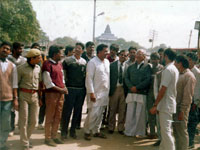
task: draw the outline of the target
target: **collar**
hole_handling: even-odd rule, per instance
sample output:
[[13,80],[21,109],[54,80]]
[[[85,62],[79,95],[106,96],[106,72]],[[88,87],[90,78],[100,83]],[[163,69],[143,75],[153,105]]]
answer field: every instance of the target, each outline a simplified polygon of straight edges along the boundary
[[58,63],[51,58],[49,58],[49,62],[50,61],[55,64],[56,64]]
[[194,66],[191,70],[193,71],[197,69],[197,68],[194,64]]
[[71,57],[77,61],[80,61],[81,60],[81,56],[80,59],[77,59],[74,55]]
[[179,74],[184,74],[190,70],[188,69],[186,69],[181,73]]
[[174,64],[174,61],[170,63],[165,66],[166,69],[167,67]]
[[92,57],[88,56],[87,52],[86,51],[86,55],[89,60],[93,58],[95,56],[90,56]]
[[10,55],[8,56],[17,61],[18,60],[22,58],[21,54],[17,59],[12,55]]
[[35,68],[36,64],[34,65],[30,64],[30,62],[27,62],[28,66],[32,67],[30,68]]
[[0,61],[3,62],[8,62],[7,58],[0,58]]
[[96,55],[97,60],[101,62],[104,62],[104,60],[102,60],[97,56]]
[[124,66],[125,62],[121,63],[118,59],[118,63],[119,67],[120,65]]
[[139,66],[144,63],[144,59],[139,65],[137,62],[138,67]]

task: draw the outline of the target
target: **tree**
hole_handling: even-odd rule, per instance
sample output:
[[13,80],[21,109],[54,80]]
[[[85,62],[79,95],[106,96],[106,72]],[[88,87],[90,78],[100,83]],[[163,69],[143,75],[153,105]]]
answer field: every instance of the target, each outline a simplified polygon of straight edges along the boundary
[[61,37],[55,39],[52,43],[57,44],[63,46],[72,45],[73,47],[76,43],[77,41],[78,43],[77,39],[74,39],[70,37],[64,36],[66,37],[61,38]]
[[112,43],[118,44],[120,46],[120,50],[121,49],[129,50],[127,49],[131,46],[138,48],[144,48],[137,43],[133,41],[126,41],[125,39],[121,38],[118,39]]
[[41,33],[40,26],[36,18],[36,14],[32,7],[31,2],[28,0],[0,0],[0,40],[6,40],[12,42],[17,41],[27,43],[31,43],[31,42],[39,40],[39,38]]
[[154,48],[152,49],[147,50],[150,52],[157,52],[159,48],[160,49],[161,48],[166,49],[168,47],[164,44],[160,44],[159,46],[152,47]]
[[38,43],[42,44],[41,45],[45,46],[50,42],[49,38],[45,32],[41,31],[40,30],[40,34]]

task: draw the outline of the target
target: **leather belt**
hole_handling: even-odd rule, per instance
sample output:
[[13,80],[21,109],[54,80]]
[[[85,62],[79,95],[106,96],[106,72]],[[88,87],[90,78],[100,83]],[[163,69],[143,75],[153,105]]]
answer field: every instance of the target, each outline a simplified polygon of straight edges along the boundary
[[33,94],[37,92],[39,90],[34,90],[30,89],[20,88],[20,91],[27,93],[32,93]]

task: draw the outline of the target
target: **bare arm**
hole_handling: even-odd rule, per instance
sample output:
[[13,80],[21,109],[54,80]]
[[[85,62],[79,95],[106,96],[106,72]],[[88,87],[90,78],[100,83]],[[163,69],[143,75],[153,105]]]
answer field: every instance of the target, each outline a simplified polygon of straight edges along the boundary
[[168,87],[162,86],[159,92],[156,100],[154,104],[154,106],[157,106],[158,104],[164,96],[167,89],[167,88]]
[[152,114],[156,114],[157,112],[157,106],[164,96],[166,92],[167,88],[168,87],[162,86],[159,92],[153,107],[150,109],[150,113]]
[[13,106],[15,110],[18,110],[19,104],[18,103],[18,99],[17,88],[13,88]]

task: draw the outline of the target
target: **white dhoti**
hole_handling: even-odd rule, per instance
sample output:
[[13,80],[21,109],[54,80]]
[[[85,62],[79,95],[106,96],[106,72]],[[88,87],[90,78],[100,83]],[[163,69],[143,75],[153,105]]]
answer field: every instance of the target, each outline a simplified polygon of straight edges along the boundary
[[146,123],[146,96],[144,95],[139,94],[135,94],[129,93],[126,99],[127,105],[126,119],[125,124],[125,135],[130,136],[134,136],[139,135],[143,136],[145,135]]

